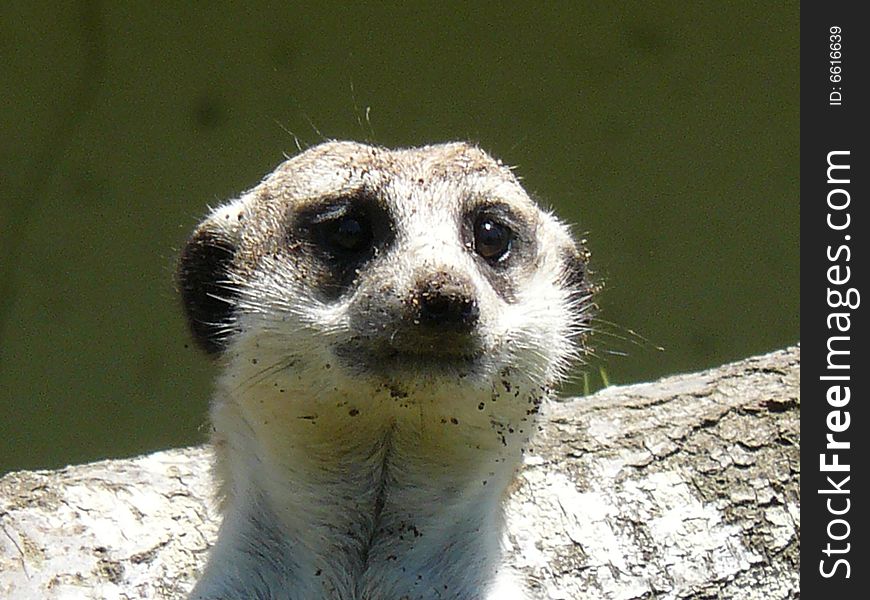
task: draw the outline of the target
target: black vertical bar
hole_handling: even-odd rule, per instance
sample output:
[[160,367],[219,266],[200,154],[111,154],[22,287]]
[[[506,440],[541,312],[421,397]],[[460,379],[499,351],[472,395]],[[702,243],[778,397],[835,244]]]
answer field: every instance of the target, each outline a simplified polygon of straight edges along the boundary
[[870,480],[870,416],[867,380],[870,376],[870,343],[864,314],[870,301],[870,289],[865,288],[870,260],[867,241],[870,229],[865,206],[868,201],[867,119],[870,112],[865,83],[870,74],[867,50],[870,22],[857,13],[863,2],[802,2],[801,7],[801,335],[802,342],[801,389],[802,402],[801,427],[801,591],[804,598],[864,599],[870,596],[870,566],[867,562],[870,537],[866,528]]

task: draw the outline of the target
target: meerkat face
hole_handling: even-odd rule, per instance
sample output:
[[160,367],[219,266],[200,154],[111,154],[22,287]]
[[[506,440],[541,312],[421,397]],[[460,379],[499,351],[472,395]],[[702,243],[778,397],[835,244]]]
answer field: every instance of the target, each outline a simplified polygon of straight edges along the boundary
[[321,144],[283,163],[256,188],[212,212],[197,229],[180,256],[179,284],[193,336],[204,349],[230,363],[239,384],[291,385],[295,377],[311,390],[352,392],[373,385],[406,391],[422,387],[487,386],[506,377],[550,386],[561,377],[587,331],[591,293],[584,250],[553,215],[538,208],[508,169],[474,146],[458,143],[395,151],[347,142]]

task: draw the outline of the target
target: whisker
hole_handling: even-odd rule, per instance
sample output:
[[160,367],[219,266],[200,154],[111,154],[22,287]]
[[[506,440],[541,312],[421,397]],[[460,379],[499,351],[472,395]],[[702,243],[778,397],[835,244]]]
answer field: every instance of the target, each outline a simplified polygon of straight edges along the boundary
[[292,366],[298,361],[298,357],[294,356],[289,357],[283,358],[264,368],[237,384],[234,391],[238,392],[244,389],[249,389],[261,383],[269,377]]

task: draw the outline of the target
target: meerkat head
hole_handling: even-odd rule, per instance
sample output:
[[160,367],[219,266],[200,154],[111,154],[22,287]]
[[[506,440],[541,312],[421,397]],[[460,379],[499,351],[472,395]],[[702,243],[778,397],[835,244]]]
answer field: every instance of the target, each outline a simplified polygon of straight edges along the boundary
[[294,377],[319,396],[332,391],[348,393],[380,387],[404,398],[424,389],[487,388],[506,379],[549,387],[559,380],[582,346],[591,307],[586,251],[556,217],[535,205],[510,170],[478,148],[462,142],[395,151],[346,141],[319,144],[282,164],[249,193],[212,211],[191,237],[180,257],[179,284],[190,327],[199,346],[229,364],[238,384],[292,385]]
[[502,522],[500,505],[520,460],[541,403],[582,350],[592,305],[586,252],[559,220],[533,203],[510,170],[476,147],[461,142],[395,151],[345,141],[318,145],[283,163],[253,190],[215,210],[200,224],[181,253],[178,280],[190,327],[199,345],[219,360],[223,367],[211,407],[216,464],[226,516],[207,570],[193,598],[243,597],[440,598],[502,598],[484,590],[518,590],[498,561]]

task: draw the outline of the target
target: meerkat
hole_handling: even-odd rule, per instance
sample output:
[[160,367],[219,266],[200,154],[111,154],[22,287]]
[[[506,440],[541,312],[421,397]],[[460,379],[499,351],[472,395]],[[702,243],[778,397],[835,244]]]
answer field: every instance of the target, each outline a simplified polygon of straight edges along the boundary
[[197,600],[266,599],[301,600],[504,600],[526,598],[524,587],[503,563],[504,502],[543,403],[585,348],[593,290],[587,271],[587,250],[553,214],[537,207],[509,168],[472,144],[454,143],[396,150],[350,142],[327,142],[309,149],[281,164],[255,188],[209,213],[181,251],[178,270],[180,292],[194,339],[221,365],[210,413],[223,520],[203,574],[189,597]]

